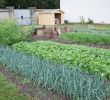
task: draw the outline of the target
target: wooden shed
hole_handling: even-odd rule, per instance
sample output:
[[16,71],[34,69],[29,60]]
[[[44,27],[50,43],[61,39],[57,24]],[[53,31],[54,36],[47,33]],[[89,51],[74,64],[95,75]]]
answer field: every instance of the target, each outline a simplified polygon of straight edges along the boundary
[[40,25],[51,25],[60,24],[64,24],[64,12],[62,10],[58,9],[38,9],[36,10],[37,14],[37,23]]

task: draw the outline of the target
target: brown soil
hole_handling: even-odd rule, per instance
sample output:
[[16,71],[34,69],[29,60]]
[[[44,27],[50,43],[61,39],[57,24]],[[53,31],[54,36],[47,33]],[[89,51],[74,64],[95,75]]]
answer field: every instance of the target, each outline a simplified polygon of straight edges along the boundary
[[4,74],[7,78],[7,79],[17,86],[19,89],[20,87],[20,90],[24,93],[28,94],[33,97],[33,100],[37,100],[35,99],[36,97],[40,99],[38,100],[72,100],[70,98],[65,96],[60,93],[55,92],[51,91],[48,90],[48,89],[40,87],[34,88],[32,87],[32,83],[30,82],[24,83],[21,81],[25,78],[21,77],[21,75],[15,73],[11,71],[10,71],[6,68],[1,65],[0,66],[0,73]]
[[63,39],[58,38],[58,36],[53,36],[53,38],[50,38],[46,36],[41,36],[33,35],[32,37],[32,41],[43,40],[51,40],[59,43],[68,44],[74,44],[86,46],[91,47],[102,48],[106,49],[110,49],[110,44],[94,44],[90,43],[92,44],[87,44],[76,42],[65,40],[61,40]]
[[76,42],[65,40],[63,40],[58,38],[56,39],[52,40],[59,43],[68,44],[74,44],[86,46],[91,47],[102,48],[106,49],[110,49],[110,44],[91,44],[93,43],[89,44],[90,43],[87,44]]

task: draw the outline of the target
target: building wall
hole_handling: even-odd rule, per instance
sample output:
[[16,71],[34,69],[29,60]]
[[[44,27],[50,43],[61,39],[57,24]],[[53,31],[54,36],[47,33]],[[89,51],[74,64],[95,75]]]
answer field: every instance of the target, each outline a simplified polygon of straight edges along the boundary
[[7,19],[11,18],[10,17],[10,12],[6,11],[8,12],[0,12],[0,20]]
[[[31,7],[27,9],[14,9],[14,7],[6,7],[6,9],[0,9],[0,20],[4,19],[8,19],[13,18],[17,19],[17,24],[21,25],[25,25],[36,24],[37,20],[36,22],[37,19],[36,17],[37,17],[36,13],[34,12],[36,12],[36,8],[32,7]],[[22,21],[21,16],[23,16],[23,20]]]
[[38,21],[39,25],[55,25],[55,21],[54,14],[40,14],[38,15],[39,23]]
[[88,22],[88,18],[89,18],[93,19],[94,22],[99,23],[103,22],[108,23],[110,23],[110,13],[108,12],[110,9],[110,0],[70,0],[72,1],[64,0],[60,0],[60,7],[65,13],[65,20],[67,20],[71,22],[80,22],[80,16],[83,16],[86,22],[87,20]]

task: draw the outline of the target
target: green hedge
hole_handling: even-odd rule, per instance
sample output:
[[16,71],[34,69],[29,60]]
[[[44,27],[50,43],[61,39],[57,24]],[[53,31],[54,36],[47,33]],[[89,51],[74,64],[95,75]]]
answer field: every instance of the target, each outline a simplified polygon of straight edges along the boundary
[[2,47],[0,49],[0,64],[2,64],[5,66],[9,69],[23,75],[27,77],[31,80],[34,81],[34,85],[37,84],[41,85],[41,83],[43,87],[48,87],[49,89],[53,89],[56,91],[62,92],[64,94],[68,96],[76,98],[78,100],[105,100],[110,94],[110,85],[108,81],[104,80],[102,80],[99,76],[95,75],[90,75],[81,71],[79,70],[81,69],[72,69],[63,65],[55,64],[49,62],[38,57],[31,56],[27,56],[22,53],[18,53],[14,50],[11,49],[7,47],[6,48]]
[[82,70],[94,73],[98,73],[103,77],[110,78],[110,51],[105,49],[92,48],[83,46],[74,45],[70,45],[57,43],[50,41],[39,41],[37,42],[29,43],[25,42],[17,43],[19,44],[14,44],[13,47],[14,48],[18,51],[21,51],[27,54],[38,56],[44,59],[46,59],[53,62],[58,63],[64,64],[69,66],[73,67],[78,65]]

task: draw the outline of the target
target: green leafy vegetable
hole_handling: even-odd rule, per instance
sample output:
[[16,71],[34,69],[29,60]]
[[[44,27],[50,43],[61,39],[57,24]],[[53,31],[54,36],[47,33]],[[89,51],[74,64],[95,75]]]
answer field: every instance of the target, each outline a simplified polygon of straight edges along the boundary
[[18,51],[21,51],[27,54],[41,57],[42,58],[53,62],[67,65],[71,67],[77,66],[78,65],[82,70],[94,73],[98,73],[103,77],[110,78],[110,51],[105,49],[91,48],[83,46],[73,45],[69,45],[57,43],[49,41],[39,41],[37,42],[29,43],[25,42],[17,43],[19,44],[14,44],[13,47],[14,48]]

